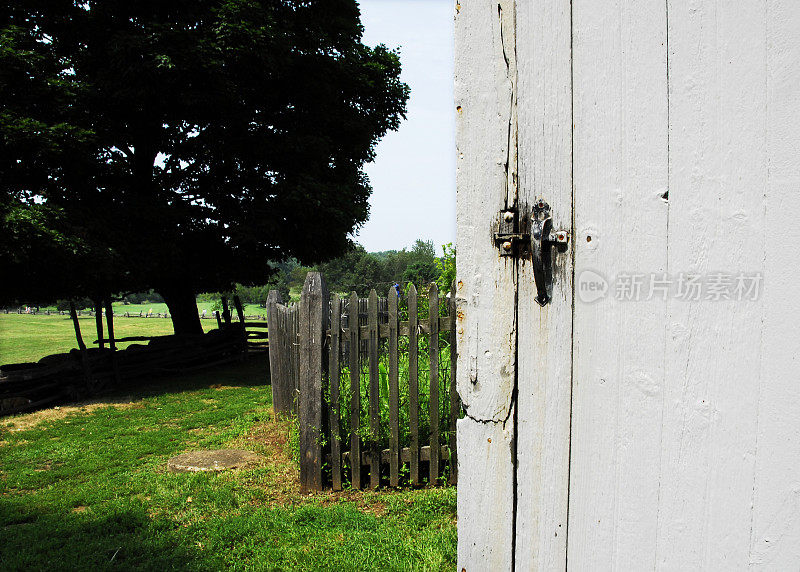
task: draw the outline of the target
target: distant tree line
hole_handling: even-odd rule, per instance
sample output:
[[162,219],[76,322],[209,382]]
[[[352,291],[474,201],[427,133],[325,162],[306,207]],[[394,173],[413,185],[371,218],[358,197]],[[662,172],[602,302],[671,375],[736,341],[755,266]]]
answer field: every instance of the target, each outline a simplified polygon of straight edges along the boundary
[[437,282],[441,291],[446,293],[455,277],[455,250],[451,244],[443,245],[441,254],[437,256],[436,249],[432,241],[417,240],[411,249],[393,250],[378,252],[368,252],[360,244],[353,244],[344,255],[324,263],[313,266],[304,266],[292,258],[275,266],[277,271],[266,284],[259,286],[246,286],[239,284],[231,291],[200,294],[199,299],[206,301],[217,301],[223,296],[239,296],[243,303],[265,306],[270,289],[277,289],[285,302],[297,298],[309,271],[318,271],[322,273],[331,292],[346,293],[354,291],[365,297],[373,287],[383,295],[396,283],[405,288],[408,283],[413,283],[419,288],[423,288],[432,282]]

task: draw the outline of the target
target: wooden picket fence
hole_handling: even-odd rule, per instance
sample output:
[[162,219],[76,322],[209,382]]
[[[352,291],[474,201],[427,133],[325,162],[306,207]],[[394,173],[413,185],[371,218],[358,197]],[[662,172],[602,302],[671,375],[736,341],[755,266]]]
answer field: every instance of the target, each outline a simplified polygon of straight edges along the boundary
[[359,298],[355,292],[343,299],[335,294],[329,296],[320,273],[308,273],[299,304],[284,307],[272,292],[267,305],[270,339],[270,360],[274,407],[278,413],[298,413],[301,490],[321,490],[328,485],[339,491],[348,480],[353,488],[389,486],[435,484],[445,479],[454,485],[457,481],[456,421],[462,412],[455,386],[456,352],[454,293],[441,301],[435,283],[429,289],[426,303],[420,308],[416,289],[411,284],[404,298],[393,287],[383,299],[372,289],[368,298]]

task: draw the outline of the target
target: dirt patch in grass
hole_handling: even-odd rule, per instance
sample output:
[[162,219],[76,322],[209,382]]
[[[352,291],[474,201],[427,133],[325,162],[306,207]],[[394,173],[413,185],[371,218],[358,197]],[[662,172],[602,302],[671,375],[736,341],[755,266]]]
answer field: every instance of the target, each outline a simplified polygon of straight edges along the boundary
[[2,419],[0,423],[6,430],[15,431],[21,431],[31,429],[46,421],[53,421],[62,419],[72,414],[81,413],[90,413],[98,409],[106,407],[112,407],[120,409],[142,408],[144,404],[130,396],[118,398],[95,399],[64,406],[58,406],[25,414],[21,414]]
[[400,491],[382,490],[379,494],[373,491],[349,489],[334,492],[330,490],[305,494],[300,494],[299,468],[292,458],[288,443],[291,421],[276,419],[273,414],[272,419],[254,425],[246,435],[236,441],[231,445],[249,447],[257,451],[265,460],[265,464],[269,469],[265,490],[265,504],[272,506],[286,506],[310,503],[325,506],[330,506],[346,502],[353,503],[360,511],[376,516],[383,516],[387,511],[385,500],[388,495],[400,494]]

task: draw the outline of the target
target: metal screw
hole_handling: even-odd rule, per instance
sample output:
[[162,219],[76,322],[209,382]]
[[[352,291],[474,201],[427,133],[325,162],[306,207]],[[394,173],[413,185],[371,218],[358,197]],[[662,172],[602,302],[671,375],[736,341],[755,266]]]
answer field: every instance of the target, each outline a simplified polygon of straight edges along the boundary
[[507,241],[502,244],[502,248],[506,251],[508,252],[509,251],[512,249],[512,243],[509,241]]
[[509,223],[513,222],[514,218],[514,213],[511,211],[506,211],[504,214],[504,218],[505,222]]

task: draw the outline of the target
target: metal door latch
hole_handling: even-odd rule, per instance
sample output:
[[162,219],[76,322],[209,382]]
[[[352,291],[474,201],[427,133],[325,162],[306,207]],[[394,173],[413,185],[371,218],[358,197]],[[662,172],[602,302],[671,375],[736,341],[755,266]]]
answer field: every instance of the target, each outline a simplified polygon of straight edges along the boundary
[[515,256],[519,258],[527,258],[530,254],[537,291],[536,301],[543,306],[550,300],[552,288],[552,247],[566,245],[569,240],[569,232],[564,230],[553,230],[550,206],[542,199],[538,199],[534,205],[529,217],[524,216],[520,217],[516,210],[510,209],[501,212],[497,231],[493,237],[501,256]]

